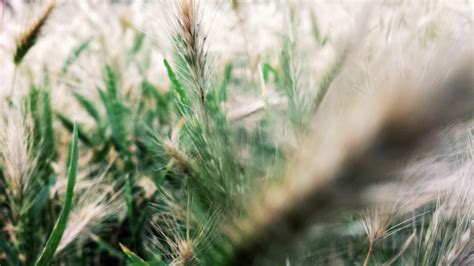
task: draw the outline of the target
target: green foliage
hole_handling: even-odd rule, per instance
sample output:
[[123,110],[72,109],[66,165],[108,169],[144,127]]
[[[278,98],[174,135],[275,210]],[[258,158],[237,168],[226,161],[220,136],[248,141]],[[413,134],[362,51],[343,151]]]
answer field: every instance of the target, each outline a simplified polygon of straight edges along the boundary
[[74,188],[76,181],[78,161],[78,133],[76,128],[73,132],[73,139],[71,143],[69,154],[67,172],[68,179],[66,195],[64,203],[63,208],[44,247],[42,252],[35,264],[37,266],[44,266],[49,265],[53,257],[60,242],[67,225],[68,219],[72,206],[74,194]]
[[186,114],[189,114],[190,110],[190,103],[188,99],[188,97],[181,84],[178,80],[173,70],[170,65],[166,59],[164,59],[164,64],[167,70],[167,73],[170,80],[175,93],[175,99],[177,107],[178,113],[182,116]]
[[118,81],[116,75],[114,71],[111,67],[107,65],[105,69],[105,75],[106,89],[105,91],[99,90],[100,97],[105,107],[115,146],[122,156],[128,156],[128,148],[127,133],[126,122],[127,110],[120,100],[118,90]]
[[77,61],[83,52],[84,52],[88,49],[90,44],[92,40],[92,38],[90,38],[80,43],[78,46],[73,49],[71,53],[67,58],[63,66],[62,71],[64,74],[68,72],[70,67]]
[[[265,189],[281,186],[294,161],[306,149],[304,141],[311,136],[314,118],[341,73],[349,53],[348,49],[336,52],[336,58],[324,73],[308,73],[305,60],[310,61],[300,49],[300,36],[296,36],[297,13],[293,4],[290,11],[291,29],[281,40],[281,47],[275,59],[273,50],[262,52],[254,64],[241,59],[242,54],[232,55],[221,65],[211,60],[220,56],[208,51],[205,33],[199,21],[192,21],[192,27],[185,32],[186,20],[178,20],[172,41],[173,61],[164,60],[155,67],[155,39],[129,26],[123,28],[123,40],[111,53],[105,45],[109,42],[106,35],[81,40],[55,72],[49,72],[51,66],[45,65],[42,86],[32,85],[23,101],[24,118],[31,130],[27,145],[31,152],[29,160],[32,170],[24,174],[31,182],[18,198],[10,200],[8,192],[13,187],[5,181],[4,158],[0,158],[0,265],[49,265],[53,262],[63,265],[89,265],[97,263],[116,265],[251,265],[237,256],[247,240],[246,233],[256,229],[248,220],[258,223],[269,217],[261,217],[281,205],[290,204]],[[266,251],[268,246],[258,246],[251,261],[256,265],[327,265],[331,264],[362,265],[370,246],[357,209],[343,208],[333,211],[322,208],[327,214],[327,221],[316,223],[301,235],[292,235],[280,243],[285,248]],[[469,229],[471,216],[451,220],[435,214],[440,207],[427,204],[409,214],[399,215],[387,225],[396,231],[378,240],[368,261],[370,266],[391,263],[395,265],[445,265],[444,257]],[[92,224],[65,251],[57,249],[74,210],[89,202],[87,196],[98,186],[108,190],[96,200],[108,205],[99,210],[106,212],[109,207],[116,213]],[[311,31],[316,42],[314,49],[333,48],[328,33],[310,10]],[[289,228],[271,227],[271,235],[281,236],[300,226],[299,210],[290,211],[289,217],[271,216],[275,223],[288,222]],[[69,88],[75,110],[61,109],[51,97],[64,87]],[[60,206],[61,162],[67,157],[67,184],[64,204]],[[82,67],[102,67],[102,73],[84,76],[72,70],[80,58]],[[18,65],[33,43],[18,50],[12,62]],[[232,1],[232,6],[244,31],[240,1]],[[64,138],[65,132],[72,133],[73,137],[67,156]],[[258,202],[261,190],[265,190],[264,198],[271,197],[275,202]],[[175,15],[192,17],[191,10],[184,9]],[[19,108],[10,98],[6,104],[11,108]],[[230,116],[239,109],[244,109],[243,115]],[[164,64],[164,76],[155,74]],[[265,86],[267,94],[262,92],[258,84]],[[298,198],[301,192],[289,190]],[[36,77],[31,77],[32,84],[38,84]],[[339,195],[343,201],[346,191],[342,191]]]
[[[120,246],[123,251],[127,256],[130,261],[130,265],[137,266],[149,266],[152,265],[148,263],[142,259],[137,255],[133,252],[131,251],[125,246],[121,244],[120,245]],[[155,265],[154,263],[153,265]]]

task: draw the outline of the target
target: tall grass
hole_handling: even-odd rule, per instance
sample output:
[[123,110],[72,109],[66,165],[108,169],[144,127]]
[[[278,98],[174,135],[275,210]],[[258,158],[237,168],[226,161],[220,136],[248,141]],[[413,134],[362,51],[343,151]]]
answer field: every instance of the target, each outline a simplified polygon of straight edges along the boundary
[[[13,80],[13,86],[1,83],[0,92],[14,88],[14,92],[0,98],[0,265],[424,265],[470,265],[473,260],[474,191],[473,186],[473,62],[471,21],[466,21],[464,4],[386,2],[373,6],[285,1],[270,3],[182,0],[147,3],[122,1],[21,3],[2,2],[2,39],[11,39],[10,53],[0,54],[6,70],[0,77]],[[43,9],[33,24],[19,18]],[[24,31],[12,34],[19,22]]]

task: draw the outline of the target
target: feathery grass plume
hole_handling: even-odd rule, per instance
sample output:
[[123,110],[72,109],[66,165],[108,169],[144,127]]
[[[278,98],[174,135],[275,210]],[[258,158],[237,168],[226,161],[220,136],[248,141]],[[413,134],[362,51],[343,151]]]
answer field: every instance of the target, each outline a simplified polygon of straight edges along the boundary
[[[323,126],[325,132],[313,133],[305,143],[305,151],[299,153],[281,182],[263,191],[262,197],[257,197],[256,201],[249,205],[247,219],[238,219],[236,232],[230,236],[238,243],[229,264],[255,263],[266,263],[263,257],[279,244],[288,245],[289,241],[313,222],[327,218],[331,209],[352,207],[357,208],[364,205],[363,194],[368,187],[376,183],[385,182],[392,178],[391,169],[403,162],[405,158],[419,148],[430,134],[452,120],[462,118],[474,110],[468,99],[473,87],[473,78],[469,73],[470,62],[466,65],[460,64],[459,69],[445,82],[439,85],[431,91],[418,90],[414,91],[398,90],[399,96],[386,97],[380,96],[352,105],[348,110],[344,118]],[[456,110],[450,107],[454,102],[461,104]],[[360,117],[364,117],[365,121],[361,124]],[[345,134],[349,128],[351,135]],[[418,93],[425,93],[424,98]],[[411,116],[408,120],[407,113]]]
[[363,225],[369,239],[369,246],[366,257],[364,261],[364,266],[368,266],[370,258],[374,250],[375,246],[377,242],[385,237],[389,232],[389,227],[395,214],[391,213],[382,213],[382,210],[376,210],[372,211],[367,211],[363,216]]
[[[187,265],[206,264],[206,258],[201,258],[205,261],[200,261],[199,255],[213,240],[212,227],[215,223],[215,212],[214,215],[203,217],[196,217],[201,214],[192,211],[193,205],[189,192],[184,192],[183,199],[178,196],[173,196],[171,191],[163,191],[155,206],[155,212],[150,221],[149,231],[149,249],[155,254],[164,254],[158,259],[168,262],[169,265]],[[182,200],[187,202],[180,204]],[[186,208],[181,206],[185,204]]]
[[439,195],[438,199],[431,215],[427,216],[420,233],[420,237],[416,243],[417,246],[413,253],[412,257],[407,258],[407,261],[412,261],[416,264],[431,265],[462,265],[472,254],[472,247],[474,243],[472,236],[472,223],[474,216],[474,189],[472,177],[474,172],[474,166],[472,160],[454,174],[458,182],[448,190],[446,194]]
[[0,190],[1,194],[5,196],[4,202],[0,201],[0,206],[6,204],[9,211],[4,213],[3,217],[0,220],[0,225],[3,231],[7,233],[5,236],[9,239],[9,243],[5,241],[5,246],[11,246],[10,250],[14,251],[17,260],[24,262],[30,259],[29,253],[27,250],[30,241],[37,240],[37,234],[31,234],[28,230],[24,230],[28,225],[30,221],[32,212],[35,202],[39,200],[38,193],[39,189],[37,180],[32,176],[35,170],[36,162],[32,149],[32,131],[29,119],[22,114],[20,110],[11,108],[11,109],[4,108],[9,112],[8,116],[0,118],[0,180],[1,186]]
[[106,85],[106,91],[99,90],[100,97],[105,107],[108,119],[108,122],[112,131],[112,135],[114,144],[121,155],[125,157],[129,156],[126,121],[127,110],[120,98],[119,91],[118,77],[115,72],[110,65],[106,65],[105,70],[104,78]]
[[99,234],[107,232],[107,221],[113,218],[120,218],[124,212],[124,203],[120,192],[113,192],[113,185],[105,183],[104,176],[93,181],[92,186],[84,191],[78,191],[77,201],[71,212],[68,223],[56,252],[67,252],[66,249],[74,242],[79,243],[73,247],[77,248],[85,244],[85,241],[93,235]]
[[175,59],[180,79],[186,82],[187,87],[194,89],[199,99],[204,117],[205,122],[208,123],[208,112],[206,104],[206,98],[209,87],[210,79],[212,76],[210,72],[209,58],[206,46],[206,35],[203,31],[201,23],[201,12],[198,1],[192,0],[181,0],[176,5],[176,27],[174,35],[175,49]]
[[8,109],[9,115],[0,119],[0,156],[2,160],[2,171],[6,188],[5,192],[7,193],[12,208],[18,215],[22,208],[16,205],[21,202],[27,197],[29,188],[33,180],[30,179],[35,164],[31,152],[31,129],[27,119],[23,119],[18,110]]
[[17,41],[16,49],[15,50],[13,60],[15,65],[19,65],[23,59],[30,49],[34,46],[38,39],[45,24],[52,13],[56,6],[56,0],[52,0],[47,7],[34,23],[33,23],[22,33]]

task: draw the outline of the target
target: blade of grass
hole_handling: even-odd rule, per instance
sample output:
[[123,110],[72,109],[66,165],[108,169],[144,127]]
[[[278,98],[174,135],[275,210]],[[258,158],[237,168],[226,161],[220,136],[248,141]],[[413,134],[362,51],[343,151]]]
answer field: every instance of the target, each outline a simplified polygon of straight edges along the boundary
[[[178,80],[175,73],[166,59],[164,59],[164,64],[167,70],[167,73],[170,80],[172,84],[172,86],[175,92],[177,102],[181,105],[185,107],[189,106],[189,102],[185,92],[182,86]],[[184,114],[182,110],[180,108],[179,111],[182,114]]]
[[74,122],[67,117],[61,114],[62,113],[55,112],[56,117],[57,117],[65,128],[69,131],[73,132],[75,126],[76,126],[78,133],[78,137],[83,143],[89,147],[94,148],[93,143],[91,138],[84,131],[79,125],[75,125]]
[[76,181],[77,170],[78,160],[78,134],[77,129],[78,128],[74,127],[73,135],[73,139],[71,144],[69,153],[68,172],[68,181],[64,206],[53,228],[53,230],[47,241],[45,246],[40,256],[37,260],[35,264],[37,266],[44,266],[49,265],[53,257],[60,242],[67,225],[69,214],[71,210],[73,201],[74,192],[74,188]]
[[89,46],[91,41],[92,41],[92,37],[80,43],[79,46],[75,47],[72,52],[68,57],[65,62],[62,69],[63,74],[67,73],[69,69],[69,68],[80,56],[83,52],[87,50]]
[[119,244],[119,245],[124,253],[125,253],[131,262],[131,265],[136,266],[150,266],[150,264],[149,264],[125,246],[120,243]]
[[100,116],[99,112],[95,106],[95,104],[83,96],[77,93],[73,93],[74,96],[79,103],[91,117],[93,117],[96,122],[99,123],[101,119],[100,120]]
[[124,254],[112,246],[107,242],[103,240],[98,236],[96,235],[92,235],[91,238],[94,241],[98,244],[99,248],[105,251],[111,255],[112,256],[119,259],[124,259]]
[[19,265],[18,256],[15,249],[11,246],[10,245],[7,240],[3,235],[0,235],[0,251],[2,251],[6,256],[12,265]]

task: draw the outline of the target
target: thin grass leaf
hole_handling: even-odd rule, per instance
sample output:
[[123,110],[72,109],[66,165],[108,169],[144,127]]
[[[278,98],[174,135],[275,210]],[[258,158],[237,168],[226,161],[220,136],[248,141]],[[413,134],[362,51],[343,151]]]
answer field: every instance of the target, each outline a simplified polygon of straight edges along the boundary
[[91,101],[78,93],[74,92],[73,94],[76,99],[79,103],[90,116],[98,123],[101,121],[100,113],[99,112],[95,106],[95,104]]
[[319,24],[317,20],[316,16],[314,12],[311,12],[310,15],[312,32],[314,37],[319,45],[323,46],[327,43],[328,39],[327,35],[323,37],[320,30]]
[[336,61],[331,67],[328,72],[324,75],[319,87],[319,90],[316,96],[313,108],[314,112],[318,109],[327,93],[331,85],[340,73],[345,62],[348,54],[348,52],[347,47],[336,60]]
[[73,65],[78,59],[82,53],[88,49],[90,44],[92,40],[92,37],[80,43],[79,46],[75,47],[71,53],[66,60],[63,66],[62,70],[63,74],[67,73],[71,65]]
[[49,92],[45,91],[41,91],[40,95],[43,103],[43,108],[42,112],[43,116],[42,121],[43,129],[43,148],[45,153],[50,156],[51,159],[53,159],[57,156],[55,147],[56,145],[56,141],[53,126],[53,113],[51,105],[51,101]]
[[270,65],[271,64],[265,63],[262,65],[262,70],[263,76],[265,83],[269,83],[268,82],[270,78],[270,74],[273,74],[275,83],[279,85],[280,79],[278,72]]
[[125,180],[125,192],[124,196],[127,208],[127,211],[130,219],[133,219],[134,211],[133,204],[132,185],[132,181],[130,177],[130,175],[129,174]]
[[118,250],[112,246],[107,242],[102,239],[98,236],[96,235],[91,236],[92,240],[96,242],[102,250],[104,250],[114,257],[122,260],[125,257],[123,253],[122,253]]
[[228,63],[225,68],[224,73],[224,78],[220,87],[219,94],[219,101],[222,102],[226,101],[227,99],[227,89],[232,77],[233,65],[232,63]]
[[60,242],[67,225],[69,214],[71,210],[73,201],[74,192],[74,188],[76,181],[77,170],[78,160],[78,134],[76,126],[73,132],[73,139],[70,147],[68,167],[67,175],[68,177],[68,181],[65,199],[63,208],[53,228],[53,230],[47,241],[45,246],[40,256],[37,260],[35,264],[37,266],[43,266],[50,265],[52,259]]
[[105,68],[105,79],[107,91],[110,97],[118,97],[118,80],[115,72],[110,65],[106,65]]
[[165,58],[164,60],[164,64],[167,70],[167,73],[170,80],[172,84],[172,86],[176,94],[178,102],[179,102],[187,106],[189,105],[189,102],[185,92],[182,86],[178,80],[172,68],[169,63]]
[[11,265],[19,265],[18,255],[17,255],[16,251],[8,242],[4,235],[0,235],[0,251],[2,251],[6,256],[9,261],[10,261]]
[[34,86],[31,86],[26,102],[29,113],[30,112],[33,122],[33,132],[34,136],[33,141],[33,150],[36,151],[38,159],[37,171],[38,177],[44,185],[48,183],[50,174],[52,173],[51,164],[50,166],[51,161],[55,159],[57,153],[55,145],[56,141],[53,126],[52,112],[49,93]]
[[75,127],[77,128],[79,140],[80,140],[86,145],[89,147],[93,148],[94,147],[92,139],[84,131],[78,124],[75,125],[73,121],[72,121],[68,118],[60,113],[56,112],[55,114],[62,124],[68,131],[73,132]]
[[105,107],[108,119],[112,132],[112,136],[114,140],[115,146],[122,156],[128,156],[129,154],[127,147],[128,147],[127,140],[127,134],[125,117],[126,113],[126,109],[121,102],[119,98],[118,91],[117,77],[116,77],[115,73],[111,67],[107,64],[106,69],[105,79],[107,88],[106,92],[99,90],[100,97]]
[[150,264],[145,261],[129,249],[125,246],[123,244],[119,243],[119,245],[124,253],[126,254],[133,266],[150,266]]

